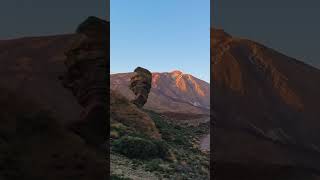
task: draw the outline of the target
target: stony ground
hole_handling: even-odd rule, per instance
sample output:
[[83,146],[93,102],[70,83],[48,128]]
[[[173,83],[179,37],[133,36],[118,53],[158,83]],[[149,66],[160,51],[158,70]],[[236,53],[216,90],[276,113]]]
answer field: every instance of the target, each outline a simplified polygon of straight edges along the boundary
[[111,153],[110,156],[110,166],[112,174],[114,179],[117,177],[124,179],[126,178],[134,180],[155,180],[159,179],[158,176],[153,173],[148,171],[142,166],[137,164],[132,160],[122,155],[115,153]]
[[200,141],[200,148],[202,151],[206,151],[209,152],[210,150],[210,134],[206,134],[208,135],[203,136]]

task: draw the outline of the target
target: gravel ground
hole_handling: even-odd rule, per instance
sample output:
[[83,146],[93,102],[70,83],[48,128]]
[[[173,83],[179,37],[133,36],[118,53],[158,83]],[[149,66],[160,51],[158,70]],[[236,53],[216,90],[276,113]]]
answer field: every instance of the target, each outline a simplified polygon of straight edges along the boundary
[[158,180],[159,178],[154,174],[150,172],[144,170],[143,167],[139,166],[133,164],[131,160],[123,156],[116,154],[111,153],[110,156],[111,174],[118,175],[122,175],[126,178],[129,178],[133,180]]

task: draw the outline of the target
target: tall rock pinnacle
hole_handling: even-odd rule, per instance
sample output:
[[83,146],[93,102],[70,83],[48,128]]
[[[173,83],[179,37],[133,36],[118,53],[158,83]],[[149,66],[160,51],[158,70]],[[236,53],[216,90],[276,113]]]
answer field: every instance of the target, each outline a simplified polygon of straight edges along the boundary
[[139,67],[138,67],[134,70],[135,74],[135,75],[131,77],[129,88],[133,91],[136,97],[135,98],[132,102],[137,106],[137,107],[142,108],[147,101],[148,97],[152,84],[152,73],[146,69]]
[[[105,21],[94,17],[90,17],[80,24],[76,32],[79,35],[70,49],[66,53],[67,58],[65,62],[67,69],[67,71],[63,78],[63,85],[67,88],[71,90],[78,101],[84,108],[81,121],[83,125],[79,126],[81,133],[85,133],[86,139],[92,143],[100,143],[105,140],[105,136],[108,116],[107,115],[107,97],[108,93],[107,86],[108,81],[107,72],[107,64],[109,55],[108,52],[109,47],[107,33],[109,30],[109,24]],[[92,133],[89,138],[89,132]],[[96,133],[95,136],[92,132]]]

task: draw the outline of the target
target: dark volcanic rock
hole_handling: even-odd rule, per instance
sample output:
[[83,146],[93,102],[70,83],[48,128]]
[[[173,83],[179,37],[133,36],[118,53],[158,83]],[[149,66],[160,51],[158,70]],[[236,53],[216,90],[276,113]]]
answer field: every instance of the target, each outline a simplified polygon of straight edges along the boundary
[[[76,31],[76,33],[86,34],[88,36],[92,37],[94,36],[107,38],[108,34],[107,32],[109,31],[108,27],[109,22],[105,21],[93,16],[89,16],[84,22],[79,25]],[[103,42],[107,43],[107,41],[103,41]]]
[[105,21],[94,17],[90,17],[80,25],[77,30],[78,37],[70,48],[66,53],[67,58],[65,64],[68,70],[62,78],[64,86],[72,91],[77,100],[84,108],[81,121],[77,124],[79,134],[86,137],[87,141],[95,144],[105,142],[105,134],[108,123],[107,122],[108,117],[107,114],[107,92],[108,92],[106,84],[108,83],[107,70],[107,66],[109,55],[108,53],[109,45],[107,37],[107,33],[109,24]]
[[[93,79],[97,78],[98,82],[105,81],[92,71],[102,72],[102,63],[98,64],[93,57],[99,57],[101,62],[107,62],[108,53],[95,53],[95,48],[103,51],[107,40],[99,38],[105,34],[77,33],[78,34],[43,37],[24,38],[13,40],[0,41],[1,76],[0,81],[0,180],[28,179],[65,180],[77,179],[82,180],[93,180],[108,179],[105,164],[105,156],[106,152],[88,145],[84,140],[92,143],[96,138],[100,143],[106,134],[106,123],[101,120],[108,121],[105,117],[106,111],[101,104],[106,101],[101,93],[96,91]],[[79,101],[85,108],[83,120],[92,120],[80,127],[81,137],[68,129],[66,126],[77,120],[82,109],[75,97],[65,88],[61,84],[57,77],[65,71],[64,61],[65,57],[62,53],[73,43],[73,51],[69,51],[67,63],[68,72],[64,78],[65,85],[71,88]],[[78,52],[81,57],[90,57],[85,60],[76,55]],[[85,26],[80,32],[87,32]],[[86,84],[89,89],[82,89]]]
[[147,101],[150,91],[152,84],[152,73],[146,69],[139,67],[137,67],[134,71],[135,73],[133,77],[131,77],[130,85],[129,87],[134,93],[136,97],[135,98],[132,102],[137,106],[137,107],[142,108]]

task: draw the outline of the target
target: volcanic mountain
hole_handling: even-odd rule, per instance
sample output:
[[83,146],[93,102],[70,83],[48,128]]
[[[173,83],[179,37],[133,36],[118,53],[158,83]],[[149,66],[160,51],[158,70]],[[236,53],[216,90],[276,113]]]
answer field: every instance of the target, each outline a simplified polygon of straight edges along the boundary
[[216,171],[219,178],[231,176],[228,172],[238,169],[233,175],[238,177],[246,173],[245,178],[262,176],[272,173],[276,177],[289,177],[285,175],[301,172],[304,168],[320,172],[320,136],[319,132],[320,126],[320,113],[319,109],[320,97],[320,70],[250,40],[233,37],[221,29],[211,29],[211,55],[213,94],[213,108],[215,116],[214,151],[217,167]]
[[[155,72],[152,76],[152,87],[145,108],[148,109],[163,113],[180,113],[184,114],[188,113],[199,114],[209,114],[210,100],[210,94],[209,83],[203,81],[188,74],[185,74],[180,71],[175,70],[171,72],[159,73]],[[131,73],[121,73],[117,74],[111,74],[110,85],[111,89],[115,90],[119,92],[129,99],[132,99],[134,96],[132,92],[129,88],[130,79],[133,74]]]
[[76,35],[71,34],[69,35],[43,36],[41,37],[29,37],[17,39],[0,41],[0,59],[1,63],[0,70],[0,86],[20,96],[24,96],[28,97],[37,103],[43,108],[52,110],[56,114],[59,119],[65,122],[76,119],[78,119],[78,115],[80,114],[81,108],[71,92],[64,88],[58,78],[61,75],[66,71],[64,63],[65,57],[64,53],[68,47],[70,47]]

